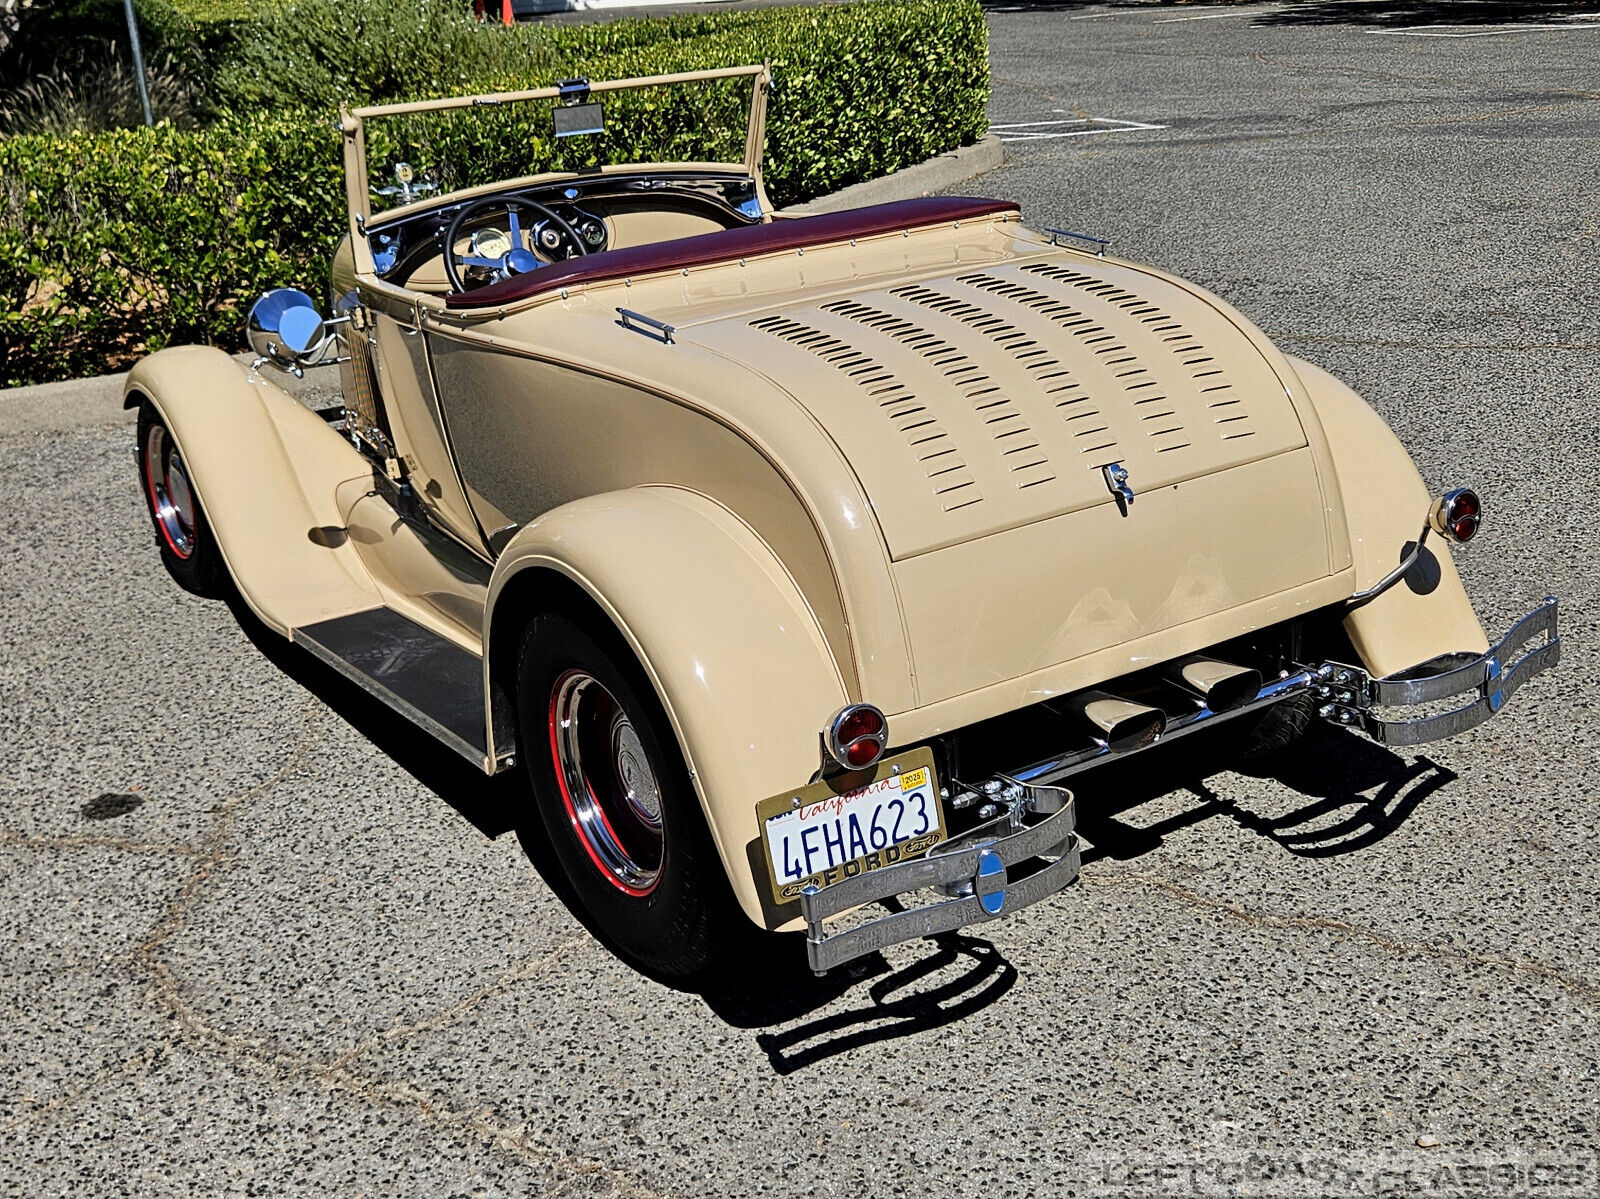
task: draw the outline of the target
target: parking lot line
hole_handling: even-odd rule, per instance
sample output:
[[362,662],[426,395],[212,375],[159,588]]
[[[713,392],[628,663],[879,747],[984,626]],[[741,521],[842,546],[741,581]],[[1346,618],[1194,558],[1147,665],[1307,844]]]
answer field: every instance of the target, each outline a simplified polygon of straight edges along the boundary
[[1249,10],[1247,11],[1238,11],[1211,13],[1205,15],[1158,19],[1152,23],[1158,24],[1169,23],[1178,23],[1256,15],[1257,10]]
[[991,124],[989,132],[999,137],[1002,142],[1041,140],[1087,136],[1095,134],[1166,129],[1165,125],[1119,119],[1087,117],[1083,118],[1060,118]]
[[1411,27],[1398,29],[1385,29],[1367,30],[1368,33],[1377,35],[1446,38],[1459,39],[1495,36],[1535,31],[1591,31],[1600,29],[1600,20],[1595,19],[1599,14],[1581,14],[1589,23],[1572,22],[1556,24],[1520,24],[1496,28],[1480,27],[1457,27],[1437,25]]

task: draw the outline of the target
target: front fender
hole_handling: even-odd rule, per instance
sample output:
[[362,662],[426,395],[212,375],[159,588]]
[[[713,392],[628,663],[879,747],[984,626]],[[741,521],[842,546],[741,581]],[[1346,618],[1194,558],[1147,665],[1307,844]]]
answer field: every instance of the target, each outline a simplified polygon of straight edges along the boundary
[[181,453],[225,563],[242,597],[262,621],[284,635],[294,628],[383,603],[351,544],[319,545],[309,538],[317,527],[342,528],[344,522],[334,500],[338,483],[371,473],[363,459],[324,420],[276,385],[214,348],[187,346],[164,349],[138,362],[125,384],[125,407],[147,399],[157,411]]
[[651,484],[578,500],[548,512],[520,531],[500,555],[491,580],[485,620],[485,656],[491,729],[507,736],[515,665],[504,639],[516,636],[528,614],[568,585],[576,585],[612,620],[643,666],[672,724],[736,897],[751,920],[772,927],[777,921],[753,867],[752,845],[760,837],[754,807],[759,800],[810,778],[819,765],[817,733],[847,699],[845,683],[816,619],[789,574],[767,545],[733,513],[699,493]]
[[[1397,566],[1419,536],[1433,499],[1408,454],[1385,421],[1350,388],[1321,368],[1298,359],[1290,359],[1323,424],[1339,482],[1350,536],[1356,592],[1371,587]],[[1437,656],[1455,652],[1484,653],[1488,642],[1442,538],[1430,538],[1419,562],[1400,583],[1345,616],[1344,627],[1367,670],[1377,676],[1390,675]]]

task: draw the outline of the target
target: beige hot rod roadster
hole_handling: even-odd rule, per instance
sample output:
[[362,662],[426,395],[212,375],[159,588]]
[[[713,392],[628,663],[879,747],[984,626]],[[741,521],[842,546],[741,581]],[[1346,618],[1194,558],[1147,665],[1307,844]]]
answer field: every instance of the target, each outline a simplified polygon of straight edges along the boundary
[[[702,973],[749,927],[804,930],[818,972],[894,943],[1005,915],[1066,887],[1079,869],[1069,779],[1106,761],[1228,722],[1246,750],[1285,744],[1321,719],[1398,746],[1454,735],[1491,716],[1521,683],[1557,662],[1556,601],[1548,598],[1491,648],[1458,579],[1449,546],[1478,532],[1481,502],[1468,488],[1432,495],[1384,421],[1331,375],[1281,353],[1245,317],[1202,289],[1073,234],[1033,231],[1001,200],[930,198],[802,218],[773,212],[760,174],[768,71],[755,67],[352,110],[343,115],[350,234],[334,264],[329,317],[301,291],[268,292],[249,315],[255,368],[208,347],[163,349],[131,372],[141,474],[162,557],[180,584],[205,595],[233,588],[260,620],[349,676],[486,772],[523,768],[552,847],[593,925],[626,957],[665,978]],[[368,162],[374,121],[533,109],[557,136],[600,137],[620,90],[732,83],[750,88],[742,161],[612,165],[426,191],[427,166]],[[258,372],[338,362],[344,404],[319,414]]]

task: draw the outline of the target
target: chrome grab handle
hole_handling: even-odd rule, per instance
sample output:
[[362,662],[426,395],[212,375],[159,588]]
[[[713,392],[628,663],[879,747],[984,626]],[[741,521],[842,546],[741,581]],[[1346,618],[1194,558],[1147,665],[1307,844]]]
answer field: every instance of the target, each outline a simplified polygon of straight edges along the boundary
[[1060,244],[1059,239],[1064,237],[1073,239],[1093,245],[1097,256],[1104,257],[1106,250],[1110,244],[1109,239],[1053,227],[1046,227],[1044,231],[1052,236],[1051,245],[1056,246]]
[[620,322],[624,328],[650,336],[651,329],[660,335],[660,339],[666,344],[674,344],[675,327],[670,324],[632,310],[619,307],[616,310],[621,318]]

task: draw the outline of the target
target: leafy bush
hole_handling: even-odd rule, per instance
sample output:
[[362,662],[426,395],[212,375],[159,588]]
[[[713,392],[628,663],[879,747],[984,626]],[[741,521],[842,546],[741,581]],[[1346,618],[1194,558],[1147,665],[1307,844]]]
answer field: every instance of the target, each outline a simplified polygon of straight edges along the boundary
[[[26,0],[14,13],[17,25],[8,43],[0,49],[0,91],[18,88],[36,77],[57,74],[71,75],[81,67],[97,67],[111,59],[130,60],[123,0]],[[135,0],[135,10],[140,29],[143,53],[149,61],[170,60],[185,78],[200,68],[200,38],[190,18],[166,0]]]
[[[331,256],[346,228],[340,143],[327,108],[295,112],[262,103],[204,129],[134,128],[98,134],[0,139],[0,385],[100,372],[170,343],[198,340],[235,349],[242,341],[243,311],[255,294],[273,285],[296,284],[320,295]],[[774,72],[767,135],[767,186],[776,204],[792,203],[914,163],[983,135],[988,87],[986,27],[976,0],[876,0],[867,4],[788,8],[562,27],[547,32],[549,63],[531,70],[504,63],[469,85],[474,92],[529,87],[580,73],[599,80],[771,60]],[[508,109],[460,113],[418,141],[414,132],[370,133],[369,151],[376,165],[414,140],[452,184],[477,173],[493,177],[605,161],[669,161],[706,156],[740,158],[743,140],[741,100],[726,85],[608,98],[609,139],[579,138],[554,146],[545,127],[518,130]],[[348,95],[408,86],[400,76],[366,68],[346,80]],[[412,87],[411,95],[463,90],[446,80]],[[515,37],[495,29],[480,34],[509,46]]]
[[[135,72],[122,58],[113,56],[68,70],[60,68],[32,79],[0,96],[0,134],[42,133],[63,136],[75,132],[98,132],[134,126],[144,119]],[[155,119],[185,128],[197,124],[196,90],[167,62],[146,65],[147,92]]]
[[476,82],[492,76],[513,75],[524,79],[547,72],[552,63],[541,28],[523,25],[510,30],[488,27],[475,20],[467,0],[295,0],[235,29],[230,44],[220,49],[214,101],[224,110],[318,108],[332,111],[342,101],[368,102],[422,94],[439,95],[479,89]]
[[[253,117],[190,133],[166,125],[63,138],[31,137],[0,141],[0,199],[8,208],[0,243],[0,381],[8,384],[97,373],[147,350],[187,340],[237,346],[244,307],[260,291],[287,281],[311,281],[325,266],[342,233],[343,185],[336,132],[328,125]],[[292,178],[280,169],[285,162],[297,162]]]

